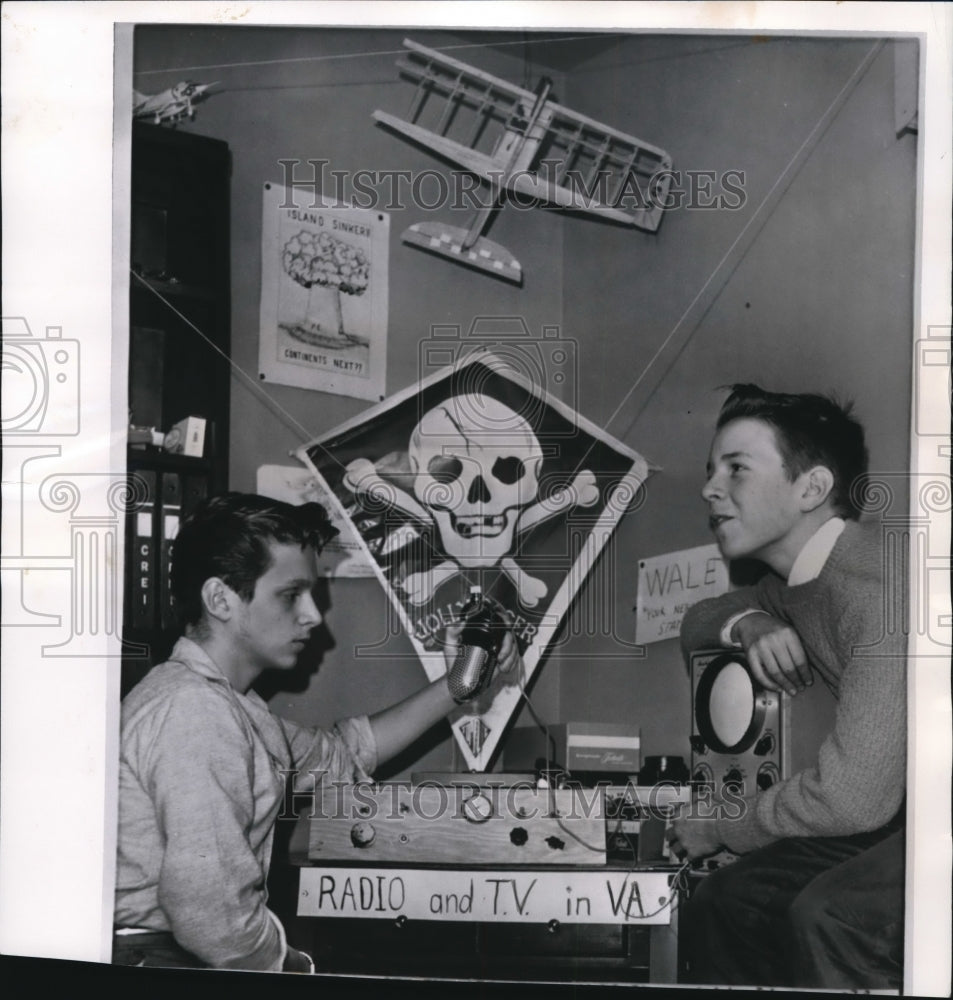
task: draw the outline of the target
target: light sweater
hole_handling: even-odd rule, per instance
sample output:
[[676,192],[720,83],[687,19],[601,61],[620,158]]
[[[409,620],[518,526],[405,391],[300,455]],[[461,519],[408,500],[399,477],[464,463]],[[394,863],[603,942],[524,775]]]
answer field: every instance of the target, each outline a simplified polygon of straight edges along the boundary
[[243,695],[234,690],[215,664],[194,641],[179,639],[168,662],[157,666],[124,698],[121,708],[118,851],[114,925],[171,932],[181,946],[213,967],[266,970],[279,968],[285,951],[282,928],[267,908],[266,886],[276,818],[285,798],[282,772],[296,766],[301,773],[294,787],[304,789],[308,770],[328,772],[326,780],[364,781],[377,765],[376,744],[366,716],[342,721],[329,733],[280,720],[254,690]]
[[906,662],[903,611],[894,581],[884,581],[882,524],[850,521],[840,535],[817,578],[793,587],[771,572],[754,585],[693,605],[683,621],[681,636],[684,653],[719,646],[722,626],[731,616],[751,607],[763,610],[790,624],[799,636],[811,667],[822,677],[838,701],[834,726],[820,747],[816,764],[747,799],[745,812],[739,819],[719,818],[716,825],[723,844],[740,854],[785,837],[846,835],[877,829],[894,817],[904,797],[906,761]]

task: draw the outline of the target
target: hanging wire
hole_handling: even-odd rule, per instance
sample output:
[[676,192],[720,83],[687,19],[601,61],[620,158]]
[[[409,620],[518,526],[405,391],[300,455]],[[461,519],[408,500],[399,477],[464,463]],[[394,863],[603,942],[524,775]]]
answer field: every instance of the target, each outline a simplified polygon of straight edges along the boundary
[[[883,40],[878,40],[868,51],[788,161],[755,210],[723,255],[663,341],[605,422],[607,427],[612,423],[676,334],[737,247],[756,223],[763,227],[771,213],[762,220],[761,215],[777,190],[793,180],[803,163],[788,176],[799,159],[823,133],[833,120],[827,120],[838,107],[871,66],[874,58],[883,46]],[[755,237],[735,263],[731,273],[739,266],[754,246]],[[641,409],[631,421],[623,436],[628,436],[641,414]],[[694,329],[690,332],[682,349],[697,331],[703,317],[699,317]],[[719,289],[705,311],[704,316],[720,294]],[[659,388],[657,384],[649,397]]]
[[[615,420],[667,348],[735,251],[751,230],[756,229],[749,244],[733,264],[729,275],[734,272],[752,249],[758,233],[771,216],[779,201],[765,214],[765,210],[778,190],[789,186],[803,165],[812,147],[830,126],[851,92],[867,72],[884,44],[883,40],[877,40],[867,52],[790,158],[755,210],[726,250],[676,322],[604,423],[607,429]],[[666,373],[664,371],[621,435],[623,439],[628,437],[648,402],[657,390]],[[720,288],[715,293],[681,346],[679,352],[685,348],[700,327],[702,319],[720,295]],[[593,441],[580,459],[580,468],[598,442]]]
[[547,725],[538,715],[526,691],[525,684],[525,680],[522,674],[522,662],[520,668],[519,690],[528,710],[530,715],[537,726],[543,733],[548,745],[548,752],[551,751],[551,755],[549,759],[556,764],[557,750],[555,741]]
[[[402,47],[397,49],[372,50],[354,53],[338,53],[326,55],[295,57],[267,60],[251,60],[229,63],[216,63],[188,66],[168,67],[157,69],[134,71],[134,77],[170,73],[201,72],[210,70],[325,62],[389,56],[401,56],[407,51]],[[549,44],[559,44],[590,40],[594,33],[572,36],[554,36],[543,38],[533,38],[534,41]],[[448,52],[475,49],[486,50],[490,45],[481,42],[453,44],[436,47],[436,51]],[[495,48],[521,46],[528,50],[528,33],[524,32],[523,37],[517,40],[496,42],[492,43]],[[597,33],[598,38],[629,37],[626,33],[617,33],[605,34]]]

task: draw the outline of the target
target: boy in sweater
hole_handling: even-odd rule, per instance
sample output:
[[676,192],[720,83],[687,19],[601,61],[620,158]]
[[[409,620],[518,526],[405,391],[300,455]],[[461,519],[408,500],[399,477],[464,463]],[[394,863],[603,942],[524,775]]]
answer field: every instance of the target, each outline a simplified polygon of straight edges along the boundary
[[[720,646],[744,650],[753,677],[765,688],[794,696],[819,676],[838,701],[834,727],[821,744],[816,764],[745,800],[743,814],[727,809],[709,819],[685,815],[674,822],[670,839],[677,854],[696,860],[726,847],[742,857],[702,879],[687,906],[683,922],[691,980],[695,983],[837,989],[900,988],[902,978],[905,754],[906,742],[905,655],[901,608],[889,607],[883,576],[883,540],[881,523],[861,521],[850,488],[866,470],[867,456],[862,428],[836,403],[820,396],[769,393],[751,385],[735,385],[719,416],[702,496],[709,506],[709,524],[725,559],[758,559],[768,570],[757,584],[696,604],[685,617],[681,637],[684,652]],[[888,622],[901,622],[891,635]]]
[[[320,504],[293,506],[258,496],[232,493],[206,501],[184,522],[176,541],[171,586],[186,629],[167,662],[154,667],[122,703],[118,846],[113,963],[118,964],[312,972],[310,957],[288,946],[281,923],[267,905],[266,886],[276,819],[284,798],[285,780],[292,772],[296,790],[306,790],[309,774],[331,782],[365,782],[376,767],[400,751],[456,706],[450,690],[471,698],[479,693],[455,682],[455,656],[460,628],[448,629],[444,648],[449,673],[394,706],[372,715],[346,719],[327,732],[294,724],[273,715],[252,686],[265,670],[292,670],[321,615],[312,598],[316,577],[315,551],[336,533]],[[508,629],[498,659],[499,670],[509,679],[517,675],[518,651]]]

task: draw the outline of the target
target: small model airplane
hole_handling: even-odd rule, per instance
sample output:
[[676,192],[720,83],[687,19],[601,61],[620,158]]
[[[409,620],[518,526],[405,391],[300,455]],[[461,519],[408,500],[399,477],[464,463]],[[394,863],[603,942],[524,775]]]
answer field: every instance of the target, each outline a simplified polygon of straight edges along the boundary
[[522,266],[506,249],[483,235],[506,196],[519,196],[521,206],[538,203],[584,213],[651,232],[658,230],[671,180],[672,159],[665,151],[550,101],[551,81],[543,78],[533,93],[443,54],[404,39],[407,56],[396,63],[402,74],[418,82],[407,120],[380,110],[373,111],[373,119],[480,177],[490,189],[466,229],[437,222],[414,223],[401,235],[404,242],[516,283],[522,283]]
[[190,81],[183,81],[155,95],[144,95],[134,90],[133,111],[133,118],[151,118],[156,125],[166,121],[175,124],[185,118],[194,119],[195,113],[193,105],[204,99],[208,90],[217,83],[201,84]]

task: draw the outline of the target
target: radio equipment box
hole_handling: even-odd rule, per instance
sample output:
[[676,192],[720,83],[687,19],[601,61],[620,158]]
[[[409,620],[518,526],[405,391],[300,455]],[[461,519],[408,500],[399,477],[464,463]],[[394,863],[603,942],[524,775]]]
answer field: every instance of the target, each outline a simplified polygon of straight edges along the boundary
[[665,832],[672,816],[683,806],[691,803],[691,786],[664,783],[653,786],[640,786],[632,775],[627,785],[605,787],[607,855],[610,862],[653,864],[674,863],[675,859],[670,854]]
[[508,864],[603,865],[606,860],[606,821],[603,789],[539,789],[525,784],[476,786],[466,783],[447,785],[430,782],[416,785],[395,783],[323,786],[315,795],[315,807],[310,817],[308,856],[310,862],[330,861],[465,864]]
[[537,727],[519,727],[512,730],[506,738],[503,757],[507,770],[534,770],[538,761],[551,759],[555,749],[556,763],[561,764],[571,774],[628,775],[639,772],[641,762],[639,729],[630,725],[590,722],[568,722],[549,726],[547,733]]

